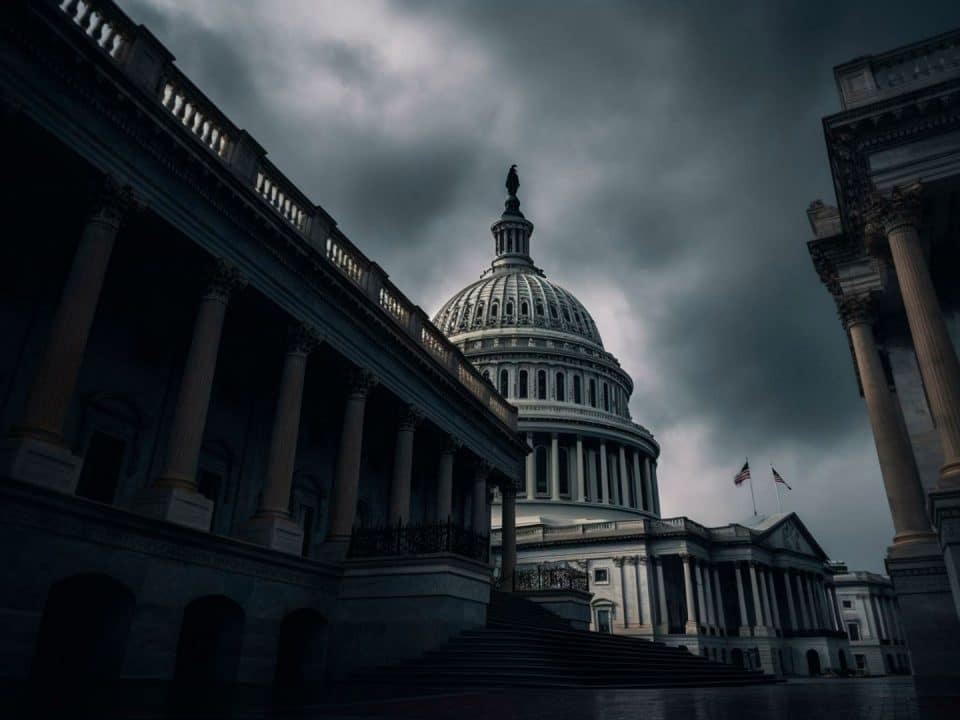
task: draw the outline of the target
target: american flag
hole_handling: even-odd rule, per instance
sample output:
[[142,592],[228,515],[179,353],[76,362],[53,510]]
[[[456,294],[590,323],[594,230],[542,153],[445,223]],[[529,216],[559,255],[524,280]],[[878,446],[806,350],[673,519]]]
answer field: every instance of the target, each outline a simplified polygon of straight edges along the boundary
[[773,472],[773,477],[775,484],[778,483],[784,485],[788,490],[792,490],[791,486],[787,483],[777,471],[771,465],[772,474]]
[[741,470],[736,475],[734,478],[734,482],[736,486],[740,486],[742,483],[751,478],[750,470],[748,461],[744,463],[744,464]]

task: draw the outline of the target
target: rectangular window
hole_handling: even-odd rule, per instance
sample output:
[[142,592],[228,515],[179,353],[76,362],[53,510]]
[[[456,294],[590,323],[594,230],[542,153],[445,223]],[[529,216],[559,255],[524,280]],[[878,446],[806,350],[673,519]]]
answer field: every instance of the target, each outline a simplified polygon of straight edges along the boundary
[[574,402],[577,404],[582,404],[582,393],[581,380],[580,376],[574,376],[574,384],[573,388],[574,392]]
[[610,611],[606,609],[597,609],[597,630],[601,633],[612,633]]
[[862,654],[855,654],[855,660],[857,669],[861,671],[866,669],[865,656]]
[[519,377],[519,391],[518,393],[520,398],[525,399],[528,397],[528,374],[527,370],[520,370]]
[[843,600],[841,605],[845,608],[852,608],[852,601],[848,600]]
[[851,641],[859,641],[861,637],[858,623],[848,623],[847,628],[848,636]]
[[609,584],[609,574],[608,569],[604,568],[595,568],[593,572],[594,578],[594,583],[599,584]]

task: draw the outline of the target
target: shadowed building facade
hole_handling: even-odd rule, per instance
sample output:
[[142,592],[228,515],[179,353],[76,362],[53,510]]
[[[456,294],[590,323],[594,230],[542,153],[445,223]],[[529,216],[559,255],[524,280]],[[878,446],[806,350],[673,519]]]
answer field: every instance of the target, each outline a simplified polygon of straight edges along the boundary
[[415,305],[267,158],[264,150],[205,97],[146,28],[134,25],[113,2],[11,2],[0,35],[0,120],[9,149],[2,205],[9,239],[0,250],[0,420],[0,544],[5,558],[0,583],[0,677],[16,684],[26,677],[91,684],[122,679],[190,686],[321,686],[360,667],[418,654],[485,622],[490,595],[489,506],[492,488],[518,485],[527,449],[517,432],[516,413]]
[[896,532],[885,561],[901,610],[920,695],[956,694],[960,685],[960,429],[960,365],[958,361],[960,293],[956,277],[960,251],[960,30],[911,45],[850,61],[834,69],[842,110],[822,120],[837,202],[835,207],[816,200],[807,211],[814,237],[808,248],[821,279],[834,299],[849,340],[857,379],[874,435],[881,474]]

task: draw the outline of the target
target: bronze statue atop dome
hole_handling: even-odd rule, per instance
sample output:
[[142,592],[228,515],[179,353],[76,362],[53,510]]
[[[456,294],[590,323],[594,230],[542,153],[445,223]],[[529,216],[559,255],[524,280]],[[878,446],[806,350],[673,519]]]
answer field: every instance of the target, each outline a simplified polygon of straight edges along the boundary
[[507,175],[505,186],[510,196],[516,196],[516,193],[519,186],[519,180],[516,168],[516,164],[512,164]]

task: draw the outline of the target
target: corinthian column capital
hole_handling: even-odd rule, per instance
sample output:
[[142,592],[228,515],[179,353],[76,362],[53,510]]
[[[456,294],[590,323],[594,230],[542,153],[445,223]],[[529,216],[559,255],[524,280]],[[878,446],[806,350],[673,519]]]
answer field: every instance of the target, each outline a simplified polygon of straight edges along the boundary
[[400,430],[414,430],[423,420],[425,416],[421,409],[414,406],[405,406],[398,414],[399,420],[398,424]]
[[234,293],[243,289],[247,283],[246,279],[235,266],[219,258],[216,262],[204,293],[204,298],[218,300],[224,303],[228,302]]
[[379,380],[373,372],[367,369],[359,367],[355,367],[348,373],[347,382],[349,395],[364,396],[372,389],[378,385]]
[[922,183],[918,181],[906,185],[894,187],[888,197],[876,191],[871,198],[870,205],[866,214],[865,237],[868,246],[885,241],[890,233],[903,226],[918,227],[921,219],[921,205],[923,190]]
[[88,216],[88,220],[107,224],[118,230],[125,216],[143,208],[135,199],[131,186],[121,184],[117,179],[110,175],[106,175],[100,182],[94,194]]
[[837,310],[841,320],[845,329],[849,330],[853,326],[859,324],[869,324],[873,319],[873,310],[872,303],[869,296],[865,294],[856,294],[858,295],[844,296],[837,300]]
[[289,328],[288,335],[288,352],[296,354],[309,355],[323,340],[315,327],[301,323],[295,323]]

